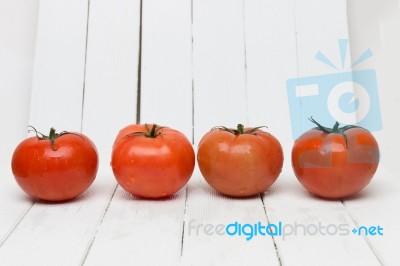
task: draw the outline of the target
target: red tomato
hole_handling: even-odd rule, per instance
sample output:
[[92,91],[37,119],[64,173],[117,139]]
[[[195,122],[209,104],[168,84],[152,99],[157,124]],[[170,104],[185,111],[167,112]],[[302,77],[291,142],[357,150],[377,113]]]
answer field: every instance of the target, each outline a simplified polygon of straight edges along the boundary
[[27,194],[35,198],[51,201],[62,201],[71,199],[76,197],[85,191],[92,183],[95,179],[98,167],[98,157],[97,150],[93,142],[87,137],[81,133],[65,132],[58,133],[52,128],[48,137],[36,131],[36,136],[28,138],[21,142],[16,148],[13,155],[11,164],[13,173],[18,184]]
[[273,184],[281,172],[283,164],[283,153],[282,148],[278,140],[272,135],[257,128],[243,128],[243,125],[239,124],[237,129],[230,129],[223,127],[218,127],[213,129],[204,135],[199,144],[197,158],[200,170],[205,179],[211,187],[224,194],[236,197],[243,197],[255,195],[263,192]]
[[111,164],[114,175],[119,184],[127,191],[136,196],[146,198],[161,198],[171,196],[182,188],[188,181],[193,173],[195,161],[195,155],[192,145],[186,137],[179,131],[166,127],[147,125],[130,125],[122,129],[117,136],[113,147]]
[[306,132],[295,141],[292,151],[292,165],[296,176],[300,182],[309,192],[322,197],[336,199],[347,197],[352,195],[363,189],[371,180],[377,169],[379,161],[379,148],[377,142],[371,133],[367,130],[363,128],[349,125],[340,128],[337,121],[333,128],[328,128],[324,127],[311,118],[309,119],[318,126]]

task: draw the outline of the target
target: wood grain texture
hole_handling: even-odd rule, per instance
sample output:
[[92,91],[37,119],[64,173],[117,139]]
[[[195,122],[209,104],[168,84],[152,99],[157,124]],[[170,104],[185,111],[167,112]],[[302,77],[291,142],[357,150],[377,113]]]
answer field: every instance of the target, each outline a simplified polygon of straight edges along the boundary
[[13,233],[15,229],[24,218],[26,214],[30,209],[34,203],[34,201],[24,194],[22,190],[18,186],[10,170],[1,167],[0,172],[1,179],[0,180],[0,221],[1,219],[0,228],[0,259],[2,252],[2,247],[4,244]]
[[[313,85],[317,88],[318,93],[313,102],[307,101],[305,97],[299,99],[300,109],[297,114],[293,114],[292,122],[302,133],[315,125],[303,118],[313,116],[317,120],[318,117],[327,117],[334,116],[332,125],[336,119],[343,124],[354,124],[356,121],[356,112],[350,112],[346,121],[342,121],[343,116],[338,117],[338,111],[328,111],[328,106],[331,102],[336,108],[336,102],[332,99],[328,99],[330,92],[346,83],[341,83],[340,77],[336,77],[337,83],[335,86],[327,85],[327,79],[326,75],[333,74],[338,74],[350,71],[351,62],[350,49],[347,49],[344,57],[345,61],[343,63],[339,46],[339,40],[349,40],[347,21],[347,1],[324,1],[302,0],[302,1],[293,1],[295,26],[297,67],[297,76],[291,77],[302,79],[309,77],[315,77]],[[332,64],[322,62],[316,58],[319,52]],[[354,84],[348,83],[349,94],[354,92]],[[310,113],[310,105],[322,107],[318,110],[314,110]],[[326,93],[327,97],[317,97]],[[338,105],[340,99],[337,99]]]
[[183,133],[191,140],[193,128],[192,121],[192,59],[191,2],[186,0],[143,0],[142,28],[141,81],[141,123],[156,123],[180,130]]
[[[86,40],[88,5],[88,1],[41,1],[40,5],[35,57],[30,118],[30,123],[42,131],[53,126],[61,130],[80,131],[81,124],[86,45]],[[84,196],[96,194],[89,190],[76,201],[72,201],[60,204],[54,204],[34,201],[32,206],[23,212],[23,219],[17,222],[11,234],[0,250],[0,260],[6,264],[25,265],[39,264],[43,265],[60,264],[68,265],[78,263],[85,252],[86,245],[91,235],[91,228],[96,224],[98,215],[91,215],[91,213],[101,212],[101,207],[86,202]],[[87,241],[81,241],[86,237]]]
[[328,201],[311,195],[301,186],[292,172],[288,167],[281,175],[279,179],[270,190],[265,193],[264,197],[267,213],[271,223],[277,224],[281,221],[283,224],[282,235],[275,238],[277,246],[283,265],[296,265],[300,264],[317,265],[380,265],[379,261],[363,238],[355,235],[351,232],[356,226],[356,225],[341,201]]
[[29,122],[44,134],[47,134],[50,128],[53,127],[60,131],[66,130],[71,131],[81,131],[81,123],[84,77],[86,45],[87,18],[88,12],[88,1],[72,0],[74,1],[41,1],[39,7],[39,14],[35,53],[31,100],[30,117]]
[[162,200],[146,200],[135,198],[124,190],[118,187],[114,197],[99,228],[92,246],[85,261],[85,265],[108,265],[112,264],[121,265],[141,264],[146,265],[178,265],[180,258],[182,241],[183,219],[186,193],[185,188],[172,197]]
[[247,107],[247,100],[245,72],[245,63],[243,5],[243,0],[232,0],[234,1],[220,0],[215,1],[207,0],[193,0],[193,68],[194,90],[194,139],[197,144],[201,137],[214,126],[222,126],[235,127],[239,123],[248,124]]
[[[142,36],[141,95],[141,119],[143,123],[148,122],[166,123],[173,121],[181,122],[169,125],[186,128],[186,134],[191,134],[191,116],[190,33],[185,31],[180,24],[185,22],[190,30],[190,9],[186,2],[180,1],[171,1],[164,3],[144,0],[142,8]],[[118,186],[99,226],[87,255],[84,261],[86,265],[107,265],[111,264],[128,265],[134,263],[152,265],[176,265],[179,261],[182,243],[183,217],[185,205],[186,193],[185,188],[171,199],[149,201],[133,197]],[[117,104],[113,107],[126,111],[112,116],[106,115],[108,125],[114,125],[129,118],[128,108],[133,106],[131,88],[129,92],[119,91],[109,88],[102,88],[102,92],[108,90],[109,95],[103,94],[102,101],[109,103],[111,97]],[[172,90],[182,97],[182,109],[176,109],[171,103]],[[176,41],[184,47],[190,53],[179,53],[176,46]],[[112,174],[106,174],[103,185],[111,185]],[[171,17],[169,12],[175,10],[182,10],[182,16]],[[110,136],[105,136],[98,140],[104,143],[109,142]],[[175,60],[177,69],[171,68],[169,60]],[[164,34],[170,35],[172,42],[168,43]],[[92,113],[96,112],[98,107],[93,102]],[[111,154],[110,145],[102,150]],[[126,46],[124,54],[135,48]],[[107,251],[112,250],[112,257]],[[126,22],[122,25],[133,25]],[[172,31],[164,31],[171,27]],[[175,32],[174,28],[181,28]],[[111,120],[119,117],[115,122]],[[97,73],[92,77],[98,77]],[[99,93],[93,91],[93,95]],[[99,29],[105,28],[100,25]],[[87,120],[92,121],[93,117]]]
[[[264,199],[268,217],[272,223],[277,224],[281,222],[286,226],[289,236],[276,236],[276,244],[283,264],[288,265],[304,264],[311,265],[361,265],[365,264],[372,265],[379,265],[379,261],[364,239],[353,235],[351,231],[356,226],[351,216],[340,201],[327,201],[311,196],[300,186],[288,164],[285,164],[285,170],[271,190],[264,194]],[[339,49],[336,40],[348,38],[346,16],[346,1],[335,2],[297,1],[288,1],[285,10],[292,10],[293,18],[288,13],[288,17],[294,19],[294,32],[286,36],[296,45],[296,62],[297,77],[310,76],[329,73],[333,71],[314,58],[316,53],[321,50],[335,59],[340,60]],[[292,47],[286,47],[291,59],[294,55]],[[291,70],[286,69],[286,76],[296,74]],[[293,30],[291,22],[286,26]],[[328,227],[332,231],[323,231]],[[304,125],[304,131],[308,127]],[[330,235],[334,230],[338,231]],[[287,156],[288,162],[291,157]]]
[[297,73],[296,38],[294,15],[294,2],[289,0],[281,1],[271,4],[270,2],[258,0],[259,1],[244,1],[244,20],[246,63],[247,98],[249,126],[268,126],[267,130],[280,139],[283,145],[291,145],[292,141],[291,128],[286,89],[286,80],[291,77],[296,77]]
[[85,89],[84,95],[85,99],[82,122],[82,131],[91,137],[98,147],[100,158],[100,167],[99,172],[110,172],[111,149],[115,138],[120,129],[136,122],[137,102],[137,94],[140,38],[139,34],[140,28],[140,1],[119,0],[117,1],[101,0],[90,1],[89,27],[87,49]]
[[[263,0],[166,0],[118,0],[62,1],[40,1],[30,116],[30,122],[43,132],[52,125],[59,129],[82,131],[95,142],[101,158],[97,179],[89,190],[75,200],[57,204],[34,201],[23,194],[14,183],[6,169],[0,169],[0,176],[8,178],[0,180],[0,265],[241,265],[259,263],[279,265],[397,265],[399,256],[392,247],[399,236],[397,225],[400,221],[398,206],[400,186],[396,174],[390,173],[382,166],[369,186],[357,196],[343,201],[329,201],[314,197],[305,191],[297,181],[290,166],[290,151],[293,144],[285,83],[287,79],[312,75],[320,75],[332,71],[313,58],[318,49],[338,60],[337,39],[347,38],[346,1],[289,0],[274,2]],[[193,139],[195,151],[200,138],[213,126],[222,125],[233,127],[239,122],[252,126],[265,125],[282,142],[285,153],[284,171],[273,186],[261,195],[243,199],[225,197],[208,186],[197,167],[187,186],[170,198],[162,200],[146,200],[135,198],[117,185],[109,164],[113,141],[120,128],[136,121],[137,116],[143,122],[155,122],[177,128]],[[298,234],[269,236],[256,235],[250,241],[243,235],[229,236],[223,227],[236,222],[243,224],[275,224],[290,225],[285,232],[297,226]],[[350,232],[354,227],[379,225],[384,228],[384,236],[359,236]],[[331,235],[314,232],[317,226],[329,226]],[[331,233],[340,226],[349,230],[348,234]],[[304,233],[304,227],[311,231]]]
[[[246,236],[237,234],[231,236],[226,233],[226,227],[236,222],[243,225],[248,224],[256,224],[260,221],[263,225],[267,225],[267,219],[262,201],[259,195],[250,198],[240,199],[227,197],[217,192],[209,186],[201,175],[200,171],[197,169],[188,185],[188,192],[185,216],[185,227],[183,240],[182,261],[182,265],[243,265],[258,261],[268,262],[268,265],[280,265],[280,259],[275,248],[273,239],[269,236],[261,236],[255,237],[250,240],[246,240]],[[233,228],[230,232],[234,232]]]
[[377,172],[369,185],[362,192],[350,199],[344,201],[343,203],[356,227],[366,226],[364,227],[376,226],[383,228],[383,236],[379,235],[374,235],[362,236],[367,243],[374,254],[382,265],[396,265],[400,256],[393,250],[399,234],[398,224],[400,223],[400,212],[398,211],[398,203],[400,200],[400,184],[398,174],[388,171],[384,164],[379,167]]
[[[194,139],[196,144],[204,134],[214,126],[223,125],[234,128],[239,123],[249,124],[249,118],[248,93],[246,79],[246,41],[245,37],[246,17],[244,1],[193,1],[193,60],[194,92]],[[266,261],[279,265],[279,258],[277,254],[271,237],[257,238],[247,241],[241,237],[232,237],[225,234],[219,235],[215,231],[207,232],[211,227],[225,226],[236,221],[243,224],[250,223],[265,222],[266,218],[260,196],[242,200],[227,198],[217,193],[207,185],[198,171],[189,184],[183,243],[182,265],[194,265],[245,264],[249,261]]]

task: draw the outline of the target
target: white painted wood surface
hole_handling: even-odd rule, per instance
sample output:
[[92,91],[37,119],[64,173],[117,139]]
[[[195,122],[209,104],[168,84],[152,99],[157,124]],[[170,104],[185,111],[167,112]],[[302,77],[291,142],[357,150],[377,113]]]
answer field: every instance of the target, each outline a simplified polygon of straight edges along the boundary
[[186,0],[150,0],[143,1],[142,14],[142,22],[141,26],[142,30],[141,71],[141,88],[140,123],[155,123],[179,129],[182,132],[190,139],[192,139],[193,120],[192,115],[193,111],[192,72],[192,35],[191,12],[191,2]]
[[[42,0],[40,4],[29,123],[44,131],[53,126],[60,130],[81,131],[91,137],[99,150],[100,166],[97,178],[91,188],[76,200],[59,204],[35,201],[24,195],[18,188],[9,169],[1,169],[0,196],[0,265],[247,265],[254,264],[279,265],[397,265],[400,258],[394,247],[400,233],[396,226],[400,223],[398,208],[400,185],[396,175],[381,167],[370,186],[357,197],[344,201],[328,201],[313,197],[304,191],[294,176],[290,166],[291,130],[285,83],[287,79],[299,76],[323,74],[324,70],[313,58],[321,47],[330,54],[337,53],[337,38],[347,38],[346,1],[288,0],[282,1],[246,0],[118,0],[54,1]],[[157,123],[179,129],[192,140],[195,150],[202,135],[215,125],[234,126],[238,123],[269,126],[268,130],[281,140],[285,153],[284,171],[272,188],[262,195],[245,199],[234,199],[222,196],[211,189],[204,180],[197,168],[187,186],[169,199],[152,201],[134,198],[117,185],[109,166],[112,143],[119,129],[136,121]],[[361,226],[383,226],[385,236],[327,235],[258,236],[247,242],[244,237],[210,234],[204,231],[206,226],[227,225],[236,221],[243,224],[264,223],[346,225],[349,230]]]

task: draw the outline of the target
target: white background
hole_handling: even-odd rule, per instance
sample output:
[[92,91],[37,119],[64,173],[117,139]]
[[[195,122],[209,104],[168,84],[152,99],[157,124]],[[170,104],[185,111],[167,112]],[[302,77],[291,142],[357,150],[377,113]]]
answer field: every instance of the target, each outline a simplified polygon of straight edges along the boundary
[[[134,200],[116,186],[109,173],[108,162],[102,161],[101,167],[107,168],[96,181],[95,187],[79,200],[61,205],[30,201],[16,186],[10,173],[10,160],[14,148],[26,135],[28,121],[37,121],[47,106],[30,106],[31,98],[46,97],[36,93],[31,95],[32,86],[39,92],[48,92],[51,88],[41,89],[42,82],[47,80],[47,73],[51,73],[54,56],[58,56],[57,47],[46,48],[47,32],[58,30],[43,18],[57,19],[54,10],[68,18],[70,14],[62,12],[68,3],[81,7],[67,12],[78,11],[71,35],[76,39],[69,40],[68,45],[73,46],[76,41],[84,44],[83,24],[78,19],[85,18],[85,3],[77,1],[60,1],[60,5],[45,0],[44,16],[38,16],[39,0],[0,0],[0,178],[7,178],[9,182],[1,182],[0,209],[2,235],[0,253],[0,258],[24,261],[18,250],[23,246],[26,260],[34,258],[39,266],[42,259],[51,262],[67,255],[72,260],[86,260],[79,252],[90,254],[88,262],[105,259],[114,260],[120,252],[126,252],[126,244],[135,245],[140,254],[130,252],[117,257],[130,263],[130,256],[149,258],[153,248],[166,255],[173,256],[180,252],[180,239],[183,219],[194,219],[198,222],[230,222],[234,219],[265,219],[264,210],[271,221],[298,222],[322,221],[328,223],[356,223],[381,224],[388,233],[385,237],[372,239],[373,245],[367,240],[347,238],[315,238],[299,237],[276,242],[284,263],[296,265],[299,259],[315,261],[316,266],[319,258],[329,258],[330,263],[344,265],[345,261],[363,263],[381,259],[379,253],[388,261],[398,261],[393,242],[398,238],[398,180],[380,171],[374,183],[365,195],[348,201],[325,201],[311,197],[302,190],[291,174],[283,173],[277,184],[262,197],[266,205],[258,199],[232,200],[213,193],[199,177],[172,200],[159,202]],[[383,130],[375,133],[381,146],[382,162],[392,173],[397,174],[399,142],[397,138],[400,127],[398,121],[400,93],[398,87],[400,52],[400,22],[399,1],[348,0],[348,27],[352,58],[356,58],[369,47],[375,55],[359,67],[363,69],[371,68],[377,71],[383,126]],[[196,86],[207,88],[228,82],[228,88],[242,86],[245,77],[231,73],[243,73],[237,68],[244,56],[230,57],[238,51],[243,51],[243,41],[230,46],[229,40],[244,39],[240,30],[222,31],[226,36],[219,36],[219,31],[207,22],[207,18],[217,21],[221,16],[221,10],[227,11],[222,17],[237,27],[243,27],[240,10],[244,1],[194,1],[197,18],[194,53]],[[97,134],[90,122],[99,110],[112,122],[112,110],[100,110],[97,100],[98,88],[108,88],[104,81],[120,81],[119,69],[99,65],[97,60],[111,62],[115,59],[129,74],[135,66],[136,47],[131,50],[128,44],[124,47],[129,56],[116,53],[114,43],[131,42],[126,31],[115,31],[107,25],[119,16],[107,16],[109,8],[131,25],[138,22],[123,7],[130,1],[114,1],[92,1],[92,12],[91,22],[92,32],[88,50],[87,94],[93,97],[86,103],[85,126]],[[166,0],[154,1],[144,9],[144,26],[150,28],[143,37],[143,56],[149,60],[142,63],[143,93],[142,97],[149,99],[155,93],[162,102],[165,91],[154,91],[162,85],[161,79],[155,79],[152,75],[162,75],[165,62],[158,63],[158,57],[168,58],[171,68],[179,68],[179,72],[185,72],[191,64],[190,57],[174,58],[174,54],[191,54],[187,44],[191,23],[181,23],[166,47],[154,41],[171,28],[170,23],[190,20],[188,1],[171,1],[184,9],[175,20],[171,19],[170,6]],[[184,258],[190,261],[194,257],[199,264],[204,260],[229,262],[244,258],[235,251],[244,249],[249,254],[259,254],[259,258],[275,257],[273,243],[257,239],[249,245],[236,239],[229,242],[219,238],[212,238],[213,245],[208,244],[209,238],[188,236],[186,231]],[[258,70],[260,66],[268,66],[255,51],[268,53],[264,58],[280,59],[273,52],[277,44],[258,37],[260,20],[270,31],[275,26],[262,16],[249,16],[255,20],[247,20],[248,46],[249,72],[247,82],[251,89],[270,84],[271,80]],[[346,31],[320,19],[327,14],[318,14],[307,20],[309,12],[300,3],[296,10],[301,18],[297,30],[304,30],[298,40],[301,48],[312,45],[307,54],[301,52],[298,59],[308,62],[325,41],[324,35]],[[264,111],[264,106],[272,106],[270,110],[282,110],[283,92],[280,99],[263,99],[267,104],[255,106],[250,112],[257,114]],[[49,78],[52,84],[58,84],[59,78],[66,82],[72,82],[65,73],[74,70],[75,63],[82,65],[80,53],[68,66],[69,70]],[[285,80],[294,76],[282,77],[296,68],[283,63],[276,68],[267,70]],[[314,4],[327,13],[338,14],[329,9],[329,1],[298,1],[308,8]],[[180,80],[178,75],[164,75],[163,79],[174,85],[187,86],[191,78]],[[309,27],[317,21],[330,28],[311,42],[307,39],[319,28]],[[301,65],[300,75],[316,74],[308,71],[325,71],[316,63]],[[218,45],[213,51],[217,64],[213,66],[200,46],[213,48]],[[157,115],[148,105],[143,107],[145,118],[151,120]],[[34,63],[45,69],[32,83]],[[42,22],[40,47],[36,47],[37,21]],[[288,28],[292,27],[285,16],[276,16],[277,22]],[[246,0],[248,11],[257,10],[257,3],[265,2]],[[186,42],[182,51],[168,54],[169,49],[178,49],[174,43]],[[238,112],[228,118],[244,117],[242,110],[247,107],[241,105]],[[285,141],[292,141],[287,131],[278,133]],[[212,114],[200,109],[202,117],[213,119]],[[103,29],[112,36],[103,43]],[[208,100],[209,95],[198,93],[202,101]],[[101,95],[101,100],[108,100],[112,93]],[[114,249],[112,254],[102,251],[110,246]],[[230,67],[229,71],[212,75],[219,70]],[[62,44],[53,34],[49,40]],[[133,80],[123,80],[124,84],[135,85]],[[259,102],[254,95],[248,94],[252,102]],[[293,38],[289,33],[283,32],[281,37]],[[276,3],[284,8],[290,1]],[[258,49],[265,45],[270,45],[273,49]],[[242,91],[238,91],[235,98],[241,99]],[[278,124],[275,120],[271,128],[276,130]],[[268,15],[274,15],[272,11],[264,7]],[[154,233],[145,231],[151,227],[156,229]],[[339,0],[337,10],[344,10]],[[28,113],[33,110],[38,112],[33,117]],[[110,156],[107,147],[102,155]],[[216,3],[221,4],[215,9],[209,8]],[[39,61],[34,58],[35,52],[40,55]],[[285,165],[290,168],[290,161],[286,158]],[[209,105],[219,106],[217,100]],[[58,103],[52,101],[50,105],[57,107]],[[220,38],[216,45],[212,40],[216,38]],[[102,137],[109,139],[109,131]],[[164,227],[156,227],[161,220]],[[195,132],[204,132],[207,126]],[[189,106],[181,106],[186,110],[191,110]],[[63,121],[69,118],[64,112]],[[188,95],[176,93],[181,98]],[[343,22],[344,16],[336,20]],[[199,250],[209,255],[205,257]],[[58,245],[64,248],[57,251]],[[64,31],[68,38],[70,32]],[[167,261],[175,260],[162,257]]]
[[[391,170],[396,171],[400,144],[398,140],[398,132],[400,128],[398,121],[398,115],[400,111],[400,93],[398,77],[399,77],[400,48],[400,12],[398,0],[348,0],[348,9],[349,34],[352,58],[356,57],[369,47],[375,55],[360,66],[364,69],[369,68],[375,69],[377,74],[383,125],[383,131],[375,133],[381,146],[382,154],[382,160]],[[26,135],[26,128],[28,121],[35,39],[38,13],[39,0],[0,0],[0,119],[1,123],[0,140],[0,166],[9,167],[10,157],[14,148]]]

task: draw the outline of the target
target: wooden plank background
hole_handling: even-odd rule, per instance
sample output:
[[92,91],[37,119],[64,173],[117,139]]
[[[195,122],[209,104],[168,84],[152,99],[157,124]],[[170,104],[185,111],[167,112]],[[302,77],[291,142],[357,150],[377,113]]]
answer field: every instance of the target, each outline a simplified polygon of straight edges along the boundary
[[[348,38],[345,0],[290,0],[278,1],[253,0],[40,0],[29,124],[44,132],[52,125],[59,130],[81,131],[92,138],[99,150],[100,166],[97,178],[91,188],[76,200],[58,204],[31,200],[13,184],[11,170],[1,169],[0,194],[0,265],[243,265],[259,263],[276,265],[397,265],[399,257],[393,245],[400,235],[396,226],[400,221],[398,208],[400,185],[395,176],[381,167],[371,185],[357,197],[344,201],[327,201],[313,197],[304,191],[293,175],[290,164],[290,150],[293,143],[285,84],[287,79],[310,75],[324,74],[327,70],[314,59],[315,53],[322,48],[328,54],[337,54],[337,39]],[[154,122],[181,130],[193,143],[195,150],[202,135],[216,125],[236,126],[237,122],[252,126],[267,125],[269,131],[279,138],[285,151],[284,171],[271,189],[261,195],[245,199],[232,199],[218,194],[207,185],[197,168],[187,186],[169,199],[152,201],[134,198],[117,185],[109,166],[112,143],[119,129],[128,124],[138,122]],[[385,228],[385,237],[329,236],[256,237],[249,242],[243,238],[196,233],[190,225],[227,224],[235,221],[242,223],[261,223],[347,224],[350,229],[364,225],[380,225]]]

